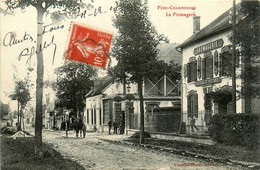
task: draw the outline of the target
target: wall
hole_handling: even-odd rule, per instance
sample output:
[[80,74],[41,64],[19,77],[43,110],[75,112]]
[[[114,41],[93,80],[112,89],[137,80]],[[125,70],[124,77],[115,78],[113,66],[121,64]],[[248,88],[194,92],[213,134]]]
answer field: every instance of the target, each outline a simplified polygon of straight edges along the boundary
[[[203,91],[203,88],[212,88],[212,91],[225,85],[227,85],[232,86],[232,82],[231,77],[221,77],[222,82],[215,84],[204,85],[196,87],[194,83],[194,81],[189,83],[188,82],[184,75],[184,69],[182,69],[182,85],[183,83],[182,92],[182,113],[183,111],[182,118],[183,122],[186,122],[186,125],[190,123],[191,118],[188,118],[187,111],[187,98],[189,91],[193,90],[197,91],[198,97],[198,118],[196,121],[196,125],[199,127],[203,128],[204,125],[205,127],[205,118],[204,97],[205,95]],[[212,50],[213,55],[216,49],[219,55],[220,51],[221,53],[221,48],[232,43],[228,40],[228,35],[232,32],[230,31],[226,31],[210,37],[204,40],[195,43],[187,47],[183,48],[183,63],[182,68],[184,68],[184,65],[188,63],[190,58],[191,57],[195,57],[197,61],[198,57],[199,56],[204,57],[204,53],[194,56],[193,52],[194,48],[204,45],[208,43],[219,39],[223,39],[224,43],[222,47]],[[240,98],[237,102],[237,111],[238,113],[242,113],[242,101]],[[237,78],[236,82],[237,86],[237,90],[241,90],[241,80]],[[216,76],[214,73],[214,61],[213,63],[213,78],[215,78],[219,77],[219,72]],[[236,69],[237,75],[239,75],[240,71],[240,69]],[[213,109],[213,115],[215,109],[213,103],[212,111]],[[198,81],[202,79],[197,79],[197,81]],[[189,128],[188,126],[188,130],[189,132]]]

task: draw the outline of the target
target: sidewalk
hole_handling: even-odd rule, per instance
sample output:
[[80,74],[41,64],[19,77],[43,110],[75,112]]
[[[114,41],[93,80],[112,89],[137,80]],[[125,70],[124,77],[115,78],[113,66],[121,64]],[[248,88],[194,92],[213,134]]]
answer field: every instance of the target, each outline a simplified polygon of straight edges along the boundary
[[[185,156],[193,157],[205,160],[216,163],[223,163],[227,165],[232,165],[241,166],[244,168],[256,169],[260,169],[260,163],[256,161],[252,162],[251,158],[247,158],[248,162],[243,159],[244,150],[241,150],[242,153],[241,160],[238,160],[233,157],[232,154],[238,155],[236,151],[240,152],[240,148],[233,150],[228,146],[221,145],[217,144],[215,146],[215,142],[208,138],[200,139],[198,137],[194,137],[185,135],[166,135],[160,134],[156,136],[151,134],[152,138],[146,140],[146,144],[139,144],[139,140],[130,138],[130,136],[122,135],[113,135],[103,134],[99,136],[100,139],[105,141],[124,145],[141,147],[168,152]],[[216,149],[219,153],[214,153]],[[221,156],[221,150],[224,153]],[[179,145],[183,145],[180,148]]]
[[203,136],[195,135],[197,136],[185,134],[174,134],[158,133],[152,133],[151,136],[153,138],[169,140],[174,140],[186,142],[194,142],[200,144],[213,145],[216,143],[212,140],[211,140],[209,136],[205,137],[207,136]]

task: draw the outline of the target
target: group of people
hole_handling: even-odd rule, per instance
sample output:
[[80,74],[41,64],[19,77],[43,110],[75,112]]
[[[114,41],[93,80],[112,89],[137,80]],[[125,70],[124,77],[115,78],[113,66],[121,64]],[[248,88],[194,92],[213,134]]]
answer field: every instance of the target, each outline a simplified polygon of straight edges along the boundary
[[[82,119],[77,119],[70,125],[69,121],[66,122],[64,121],[62,130],[63,128],[66,132],[66,137],[68,137],[68,132],[70,129],[74,129],[76,132],[76,138],[80,137],[78,136],[85,138],[86,134],[86,126]],[[113,134],[117,134],[118,134],[118,128],[119,130],[119,134],[122,134],[124,133],[124,126],[123,124],[118,122],[119,121],[114,121],[113,124],[111,118],[108,123],[109,130],[109,134],[112,134],[111,132],[112,126],[113,128]]]
[[109,133],[110,135],[111,133],[112,125],[114,127],[113,134],[118,134],[118,127],[119,129],[119,134],[123,134],[124,132],[124,125],[119,123],[120,122],[114,121],[113,124],[111,118],[108,123]]
[[[71,127],[76,131],[76,136],[78,139],[79,135],[79,133],[81,138],[83,133],[83,138],[85,138],[86,134],[86,126],[82,119],[77,119],[79,120],[76,120],[73,122]],[[65,125],[66,137],[68,137],[68,132],[70,129],[69,123],[66,123]]]

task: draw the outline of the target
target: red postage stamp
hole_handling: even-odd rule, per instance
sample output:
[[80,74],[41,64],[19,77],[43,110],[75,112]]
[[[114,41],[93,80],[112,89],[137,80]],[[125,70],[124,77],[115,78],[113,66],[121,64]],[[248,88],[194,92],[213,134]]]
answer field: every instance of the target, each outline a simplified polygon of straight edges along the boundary
[[88,27],[77,24],[73,24],[71,29],[71,33],[68,47],[67,51],[65,55],[66,59],[91,65],[102,68],[106,68],[110,59],[108,55],[109,53],[109,49],[110,47],[113,34],[98,30]]

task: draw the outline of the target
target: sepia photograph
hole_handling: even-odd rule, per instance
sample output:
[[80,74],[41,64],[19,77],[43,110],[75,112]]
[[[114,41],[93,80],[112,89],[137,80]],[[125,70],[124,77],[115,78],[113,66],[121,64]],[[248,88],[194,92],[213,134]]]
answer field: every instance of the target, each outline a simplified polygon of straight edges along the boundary
[[0,7],[0,136],[0,169],[5,170],[85,170],[89,169],[120,170],[213,169],[246,169],[253,170],[260,169],[260,1],[256,0],[1,0]]

